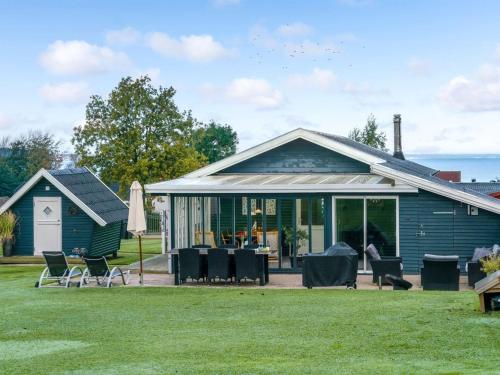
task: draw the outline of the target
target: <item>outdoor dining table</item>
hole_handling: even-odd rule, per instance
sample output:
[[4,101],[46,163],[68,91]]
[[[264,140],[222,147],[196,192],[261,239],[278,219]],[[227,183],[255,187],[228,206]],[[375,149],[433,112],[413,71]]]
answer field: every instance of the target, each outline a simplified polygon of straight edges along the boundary
[[[263,286],[269,282],[269,269],[268,258],[269,252],[254,250],[244,250],[247,251],[255,251],[257,258],[261,265],[260,270],[259,285]],[[174,285],[180,285],[180,274],[179,257],[179,253],[178,249],[171,249],[172,272],[174,273]],[[199,250],[201,256],[208,256],[208,248],[203,248]],[[234,257],[234,249],[228,249],[228,253],[230,257]]]

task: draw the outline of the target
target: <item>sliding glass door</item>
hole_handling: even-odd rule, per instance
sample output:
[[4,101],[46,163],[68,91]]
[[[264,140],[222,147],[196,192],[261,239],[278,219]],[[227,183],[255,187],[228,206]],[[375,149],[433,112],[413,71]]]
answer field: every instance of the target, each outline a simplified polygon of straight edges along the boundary
[[334,242],[345,242],[358,252],[358,269],[362,271],[371,271],[370,264],[364,252],[367,246],[372,243],[376,246],[382,256],[396,256],[399,252],[398,245],[399,241],[398,234],[398,202],[397,197],[340,197],[334,198]]
[[358,199],[340,198],[336,200],[335,210],[336,220],[336,242],[345,242],[355,250],[358,252],[358,269],[363,270],[365,269],[364,258],[364,251],[365,247],[364,240],[364,199]]

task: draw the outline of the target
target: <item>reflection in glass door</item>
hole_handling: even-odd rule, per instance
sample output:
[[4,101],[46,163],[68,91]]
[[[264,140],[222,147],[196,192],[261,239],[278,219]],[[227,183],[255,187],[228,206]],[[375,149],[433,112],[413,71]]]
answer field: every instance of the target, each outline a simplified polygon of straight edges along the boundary
[[370,264],[364,252],[367,245],[373,243],[377,248],[381,256],[394,256],[398,255],[398,202],[396,197],[355,197],[351,198],[335,198],[335,232],[334,241],[339,242],[345,242],[358,252],[358,270],[371,271]]
[[345,242],[355,250],[358,252],[358,270],[365,270],[364,257],[364,199],[355,199],[343,198],[341,199],[336,199],[335,205],[335,212],[336,222],[335,226],[336,242]]

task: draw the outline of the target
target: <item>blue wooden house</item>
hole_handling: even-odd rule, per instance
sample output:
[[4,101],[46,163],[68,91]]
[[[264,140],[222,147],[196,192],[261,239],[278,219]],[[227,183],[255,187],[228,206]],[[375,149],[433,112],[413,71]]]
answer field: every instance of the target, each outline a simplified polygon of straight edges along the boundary
[[400,115],[394,116],[395,140],[394,154],[390,154],[353,141],[344,137],[299,128],[174,180],[146,185],[146,192],[153,195],[167,196],[169,204],[169,245],[174,248],[187,247],[201,242],[215,246],[226,244],[261,244],[271,248],[270,268],[277,272],[295,272],[300,269],[302,254],[310,252],[320,252],[336,242],[345,241],[359,253],[359,272],[371,272],[370,265],[364,252],[368,244],[373,243],[383,255],[401,255],[406,273],[418,272],[424,253],[459,255],[461,267],[477,246],[490,246],[500,242],[500,201],[471,185],[450,182],[437,177],[438,171],[405,159],[401,148]]
[[63,251],[67,254],[79,252],[84,252],[91,256],[102,256],[116,253],[120,247],[122,221],[127,220],[128,208],[124,202],[114,193],[94,174],[88,168],[75,168],[62,170],[48,170],[42,169],[21,187],[15,193],[11,198],[0,207],[0,214],[11,209],[19,220],[15,232],[15,242],[12,255],[40,255],[42,251]]

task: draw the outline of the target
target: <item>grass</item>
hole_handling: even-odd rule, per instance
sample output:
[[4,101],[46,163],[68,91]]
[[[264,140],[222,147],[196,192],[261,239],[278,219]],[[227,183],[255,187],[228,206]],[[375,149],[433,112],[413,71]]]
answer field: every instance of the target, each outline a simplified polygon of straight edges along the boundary
[[[129,239],[127,240],[121,240],[121,246],[117,258],[108,257],[109,264],[114,265],[128,265],[139,260],[138,247],[138,239]],[[6,258],[2,257],[3,252],[0,245],[0,264],[44,264],[44,261],[42,257],[28,256],[15,256]],[[161,240],[157,238],[142,238],[143,255],[143,259],[146,259],[161,253]],[[68,258],[68,261],[73,264],[80,264],[82,263],[80,259],[76,259]]]
[[500,313],[484,315],[478,311],[478,297],[472,292],[414,292],[322,290],[291,290],[232,288],[110,288],[65,289],[59,288],[34,289],[33,284],[41,268],[3,265],[0,271],[0,374],[54,374],[58,375],[113,374],[270,374],[498,374],[500,363]]

